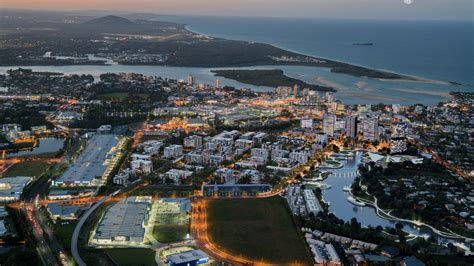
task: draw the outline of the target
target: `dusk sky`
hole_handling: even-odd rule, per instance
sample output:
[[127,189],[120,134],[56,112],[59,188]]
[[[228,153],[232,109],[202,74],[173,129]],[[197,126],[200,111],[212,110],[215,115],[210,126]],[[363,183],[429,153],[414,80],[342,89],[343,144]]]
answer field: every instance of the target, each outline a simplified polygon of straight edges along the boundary
[[68,10],[103,10],[126,11],[139,11],[154,12],[164,14],[218,15],[249,16],[298,17],[323,17],[346,18],[376,18],[399,19],[440,19],[473,20],[474,13],[473,0],[0,0],[0,7],[5,8],[22,8]]

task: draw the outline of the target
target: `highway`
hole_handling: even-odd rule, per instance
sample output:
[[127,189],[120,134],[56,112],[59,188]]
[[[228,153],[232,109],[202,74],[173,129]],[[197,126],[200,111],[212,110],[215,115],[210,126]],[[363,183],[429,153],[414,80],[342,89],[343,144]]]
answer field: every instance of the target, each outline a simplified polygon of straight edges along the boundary
[[45,265],[59,265],[59,263],[51,250],[44,237],[42,228],[36,218],[34,211],[32,206],[26,208],[27,218],[32,226],[33,235],[35,238],[38,245],[37,248],[40,257]]

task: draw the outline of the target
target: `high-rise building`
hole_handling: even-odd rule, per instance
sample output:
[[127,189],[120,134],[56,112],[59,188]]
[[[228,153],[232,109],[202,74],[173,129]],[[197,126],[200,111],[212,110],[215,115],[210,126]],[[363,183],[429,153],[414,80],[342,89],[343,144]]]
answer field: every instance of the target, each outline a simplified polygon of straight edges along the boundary
[[313,90],[309,90],[306,96],[306,101],[312,103],[319,103],[320,101],[320,97],[317,91]]
[[221,86],[221,82],[218,78],[215,82],[215,86],[216,88],[220,88]]
[[399,123],[391,126],[391,137],[394,138],[404,138],[408,132],[408,125],[405,123]]
[[326,92],[326,100],[329,104],[330,103],[334,102],[335,98],[334,100],[334,96],[332,92]]
[[300,96],[299,95],[299,85],[297,84],[295,84],[293,88],[293,95],[296,97]]
[[323,132],[330,136],[333,136],[334,134],[336,120],[336,116],[332,114],[325,114],[323,117]]
[[357,130],[356,132],[357,126],[357,117],[355,116],[347,116],[345,119],[345,127],[347,136],[353,138],[356,136]]
[[189,75],[187,79],[187,85],[189,86],[193,86],[195,81],[193,76],[191,75]]
[[364,140],[373,141],[378,140],[379,138],[379,132],[378,117],[367,117],[362,120],[362,132]]

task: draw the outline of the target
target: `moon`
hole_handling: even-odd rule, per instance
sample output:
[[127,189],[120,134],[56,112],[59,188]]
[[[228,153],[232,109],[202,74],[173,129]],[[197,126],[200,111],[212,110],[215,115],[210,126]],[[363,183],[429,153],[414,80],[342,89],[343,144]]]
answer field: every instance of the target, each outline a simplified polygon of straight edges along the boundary
[[413,2],[413,0],[404,0],[404,3],[408,5],[411,5]]

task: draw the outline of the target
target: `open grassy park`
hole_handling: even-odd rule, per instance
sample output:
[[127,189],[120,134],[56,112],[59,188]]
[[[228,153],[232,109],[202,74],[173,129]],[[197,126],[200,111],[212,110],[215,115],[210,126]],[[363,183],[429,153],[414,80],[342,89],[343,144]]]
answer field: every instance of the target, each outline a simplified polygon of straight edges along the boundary
[[219,247],[230,253],[258,261],[262,260],[266,262],[275,263],[287,263],[298,262],[308,265],[313,263],[303,238],[295,226],[286,202],[283,198],[277,197],[270,198],[236,199],[228,199],[210,200],[207,211],[208,215],[208,231],[211,241]]
[[42,161],[24,161],[15,164],[6,170],[2,175],[2,177],[27,176],[39,176],[48,169],[51,165],[52,164]]
[[177,242],[185,240],[186,236],[188,232],[188,225],[186,224],[169,224],[167,225],[158,225],[153,228],[153,235],[156,240],[162,243],[168,243]]
[[153,266],[157,265],[155,260],[155,256],[156,252],[150,249],[140,249],[126,248],[124,249],[107,249],[106,253],[113,262],[120,266],[127,266],[131,265],[140,266],[149,266],[153,265]]
[[73,233],[74,230],[76,226],[76,222],[74,222],[66,224],[61,224],[58,222],[53,226],[55,235],[67,250],[69,250],[71,245],[71,240]]

